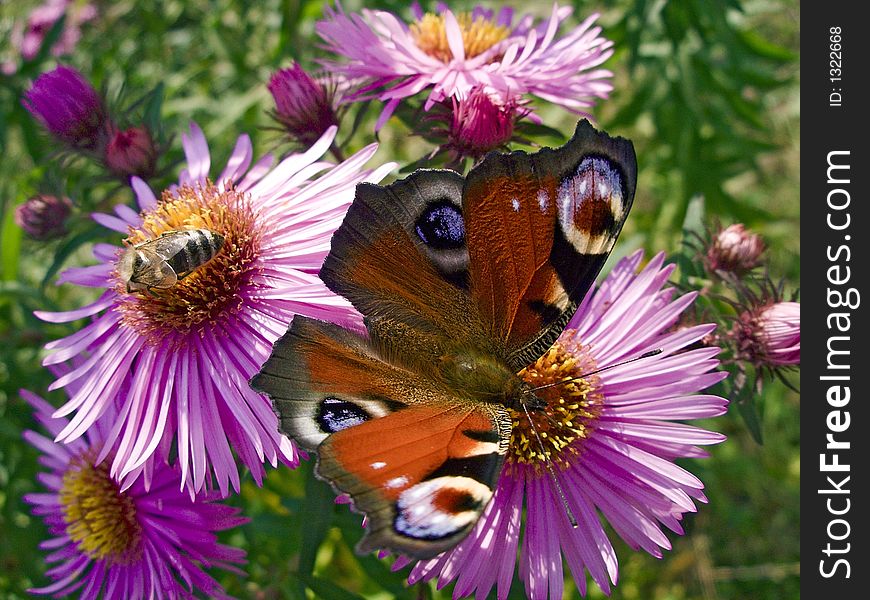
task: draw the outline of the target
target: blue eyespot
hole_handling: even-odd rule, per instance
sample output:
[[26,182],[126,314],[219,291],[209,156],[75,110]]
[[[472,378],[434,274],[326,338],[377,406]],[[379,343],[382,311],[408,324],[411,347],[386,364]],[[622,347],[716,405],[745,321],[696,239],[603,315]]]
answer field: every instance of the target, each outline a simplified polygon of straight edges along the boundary
[[415,231],[424,244],[434,249],[445,250],[462,248],[465,243],[465,230],[463,217],[459,209],[453,204],[446,200],[440,200],[428,205],[415,224]]
[[365,410],[355,403],[346,401],[331,397],[328,397],[320,402],[315,417],[321,430],[325,433],[334,433],[368,421],[371,417]]

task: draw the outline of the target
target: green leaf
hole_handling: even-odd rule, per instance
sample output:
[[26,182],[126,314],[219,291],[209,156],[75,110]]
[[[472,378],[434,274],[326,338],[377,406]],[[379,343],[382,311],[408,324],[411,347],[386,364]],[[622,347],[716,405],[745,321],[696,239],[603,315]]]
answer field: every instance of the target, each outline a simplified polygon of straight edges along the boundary
[[310,463],[306,463],[308,467],[304,498],[299,517],[306,524],[302,528],[302,540],[298,572],[302,575],[312,575],[318,550],[325,539],[332,524],[334,509],[334,494],[330,486],[316,477]]
[[57,250],[53,260],[42,280],[41,287],[45,288],[61,268],[67,259],[77,250],[83,245],[104,238],[106,231],[97,225],[77,234],[62,244]]
[[362,600],[362,596],[352,593],[328,580],[310,575],[299,575],[299,578],[315,593],[316,597],[328,600]]
[[704,218],[705,214],[704,199],[703,195],[695,195],[690,199],[687,207],[685,216],[683,221],[682,230],[684,238],[691,233],[695,233],[699,235],[703,235],[705,231]]
[[0,259],[0,278],[8,281],[15,280],[18,275],[21,242],[23,233],[21,229],[14,221],[14,208],[9,204],[3,207],[5,213],[3,221],[0,227],[0,255],[2,255],[2,259]]
[[162,106],[164,98],[164,84],[161,82],[149,93],[145,105],[143,121],[150,131],[155,132],[160,130],[162,121],[161,116]]
[[344,150],[353,137],[368,113],[372,103],[370,99],[362,102],[357,103],[356,111],[354,117],[350,130],[344,140],[339,146],[340,149]]
[[737,408],[746,425],[749,432],[753,438],[759,445],[763,444],[762,412],[759,403],[761,396],[761,381],[760,374],[750,365],[744,363],[737,367],[732,367],[728,369],[732,374],[730,381],[731,389],[728,395],[729,399]]
[[52,311],[56,311],[60,310],[58,306],[50,300],[38,289],[17,281],[0,281],[0,299],[11,299],[20,304],[31,304],[40,308]]
[[572,132],[566,133],[551,127],[541,124],[525,121],[517,123],[516,131],[524,136],[532,138],[541,137],[549,139],[558,144],[563,144],[567,141],[568,137]]
[[737,30],[738,37],[755,55],[772,60],[784,62],[794,60],[795,54],[787,49],[770,42],[753,30]]

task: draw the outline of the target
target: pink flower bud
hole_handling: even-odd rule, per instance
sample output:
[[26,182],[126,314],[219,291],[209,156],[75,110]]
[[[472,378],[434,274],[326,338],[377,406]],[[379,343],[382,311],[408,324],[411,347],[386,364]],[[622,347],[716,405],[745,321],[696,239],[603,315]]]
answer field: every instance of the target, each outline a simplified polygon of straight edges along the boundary
[[339,120],[335,111],[334,91],[323,85],[310,76],[303,68],[295,62],[292,67],[278,70],[271,77],[267,87],[271,93],[276,105],[274,116],[284,127],[291,138],[305,146],[309,146],[321,136],[330,126],[338,124]]
[[106,166],[115,174],[124,179],[134,175],[147,179],[154,174],[158,153],[156,146],[147,128],[141,126],[127,129],[123,131],[115,131],[106,147],[104,161]]
[[760,257],[766,248],[760,236],[745,229],[740,223],[731,225],[715,234],[707,252],[706,261],[709,270],[713,272],[719,271],[740,274],[744,273],[760,265]]
[[756,335],[763,349],[764,355],[768,363],[775,366],[800,365],[800,304],[796,302],[777,302],[765,308],[758,313],[755,320],[758,328]]
[[488,152],[501,147],[508,143],[512,138],[516,121],[525,114],[515,101],[505,103],[497,102],[480,87],[472,89],[467,97],[459,100],[453,99],[453,110],[448,135],[448,146],[457,156],[464,157],[480,158]]
[[25,94],[22,102],[25,107],[56,139],[77,150],[97,150],[104,144],[110,125],[102,98],[84,77],[77,70],[64,66],[58,66],[54,70],[41,74]]
[[46,240],[58,237],[66,232],[65,223],[71,212],[72,204],[68,198],[60,198],[50,195],[37,195],[29,199],[24,203],[16,207],[14,217],[16,222],[31,239],[38,240]]

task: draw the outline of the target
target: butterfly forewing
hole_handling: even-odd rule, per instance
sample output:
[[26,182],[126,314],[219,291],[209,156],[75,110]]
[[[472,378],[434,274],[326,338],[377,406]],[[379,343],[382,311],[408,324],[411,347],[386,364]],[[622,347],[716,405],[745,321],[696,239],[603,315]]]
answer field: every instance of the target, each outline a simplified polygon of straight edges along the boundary
[[400,362],[411,360],[417,366],[430,364],[446,351],[445,342],[468,339],[483,330],[467,291],[467,254],[461,206],[462,177],[451,171],[422,171],[414,173],[406,179],[384,187],[364,183],[357,187],[355,199],[342,225],[333,237],[331,250],[319,274],[331,290],[348,298],[365,317],[370,336],[377,341]]
[[552,345],[596,278],[621,230],[634,198],[636,163],[632,143],[622,138],[611,138],[582,121],[570,143],[556,150],[545,149],[531,155],[521,152],[490,155],[469,173],[462,195],[468,242],[470,286],[473,300],[490,335],[505,342],[507,362],[518,371],[535,360]]

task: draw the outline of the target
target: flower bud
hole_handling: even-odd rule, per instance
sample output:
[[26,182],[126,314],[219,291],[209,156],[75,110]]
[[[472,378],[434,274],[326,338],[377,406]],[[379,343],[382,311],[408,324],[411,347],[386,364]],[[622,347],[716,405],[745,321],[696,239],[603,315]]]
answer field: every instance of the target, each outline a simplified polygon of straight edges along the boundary
[[707,267],[712,272],[730,272],[738,275],[747,272],[761,264],[760,259],[765,247],[761,237],[745,229],[744,225],[737,223],[720,230],[714,235],[706,256]]
[[273,115],[284,127],[291,138],[306,146],[312,145],[331,125],[337,125],[339,121],[334,104],[334,91],[323,85],[310,76],[303,68],[295,62],[292,67],[278,70],[271,77],[267,86],[273,97],[276,107]]
[[734,328],[739,350],[743,357],[757,364],[770,367],[779,367],[800,365],[800,304],[796,302],[774,302],[750,311],[743,312]]
[[104,162],[111,172],[125,180],[134,175],[147,179],[153,175],[155,170],[158,156],[158,151],[151,135],[146,127],[142,126],[127,129],[123,131],[118,130],[113,133],[105,149]]
[[54,70],[41,74],[25,94],[22,102],[25,107],[56,139],[77,150],[97,150],[104,144],[109,127],[109,123],[102,98],[80,73],[74,69],[59,65]]
[[66,232],[65,223],[71,212],[72,204],[68,198],[60,198],[50,195],[37,195],[29,199],[24,203],[16,207],[14,217],[16,222],[31,239],[38,240],[46,240],[58,237]]
[[800,304],[796,302],[777,302],[760,311],[757,317],[757,322],[759,329],[758,337],[764,348],[764,352],[769,364],[780,366],[795,365],[800,364]]
[[449,126],[447,147],[458,157],[480,158],[488,152],[502,147],[513,138],[515,122],[525,114],[516,101],[504,103],[496,102],[482,87],[476,87],[470,91],[468,96],[459,100],[453,99],[453,109]]

